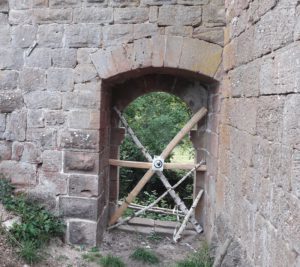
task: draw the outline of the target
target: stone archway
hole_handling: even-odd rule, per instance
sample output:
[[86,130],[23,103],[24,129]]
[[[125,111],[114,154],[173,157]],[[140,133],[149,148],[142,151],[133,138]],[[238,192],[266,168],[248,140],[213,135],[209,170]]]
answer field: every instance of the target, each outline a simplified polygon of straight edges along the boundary
[[[217,160],[217,134],[216,111],[214,107],[218,105],[217,91],[218,85],[216,76],[220,73],[222,50],[220,46],[203,41],[188,38],[159,35],[154,37],[137,40],[129,44],[99,49],[90,55],[92,61],[98,73],[100,80],[100,125],[97,136],[86,136],[88,142],[92,142],[93,147],[97,148],[98,153],[72,153],[73,162],[86,162],[89,158],[98,159],[98,180],[90,179],[89,175],[83,175],[81,170],[81,178],[75,179],[74,190],[80,191],[79,198],[77,195],[60,198],[60,213],[64,216],[71,218],[68,222],[67,240],[71,243],[84,243],[91,246],[99,244],[108,221],[109,212],[112,207],[110,203],[116,200],[117,185],[116,181],[117,177],[116,170],[111,169],[107,160],[118,153],[118,147],[123,134],[116,129],[116,123],[111,112],[113,104],[122,109],[132,100],[144,93],[157,90],[168,91],[179,96],[191,106],[193,101],[201,96],[200,92],[206,92],[207,96],[206,104],[209,110],[206,126],[192,133],[193,146],[199,149],[197,157],[205,156],[208,162],[208,169],[204,176],[199,178],[196,190],[200,187],[205,189],[205,195],[204,202],[200,205],[199,210],[205,206],[204,215],[200,218],[205,226],[210,224],[208,215],[213,213],[209,212],[214,202],[213,190],[209,182],[210,178],[216,176]],[[82,197],[82,192],[94,193]],[[83,139],[74,133],[74,139]],[[135,89],[131,85],[135,83]],[[197,103],[201,105],[201,99]],[[82,158],[76,160],[77,156]]]
[[[195,102],[198,93],[207,92],[207,105],[210,110],[206,126],[192,133],[192,140],[195,147],[200,149],[197,157],[205,156],[210,162],[209,168],[205,175],[199,178],[197,186],[203,188],[208,191],[208,178],[216,173],[216,153],[213,147],[217,145],[215,136],[216,126],[214,114],[212,107],[215,100],[217,84],[216,79],[221,62],[222,48],[216,45],[203,41],[188,38],[159,35],[154,37],[137,40],[130,44],[117,46],[112,48],[100,49],[90,55],[101,80],[100,99],[99,159],[98,200],[92,208],[97,210],[97,217],[93,226],[85,229],[84,222],[77,222],[77,226],[73,224],[74,232],[70,224],[69,237],[72,241],[72,234],[80,231],[83,237],[81,240],[85,240],[90,244],[98,243],[106,226],[109,217],[110,201],[116,200],[116,185],[116,170],[109,168],[108,159],[118,153],[118,147],[123,133],[117,130],[115,118],[111,112],[112,105],[118,105],[121,110],[131,101],[137,97],[147,92],[160,90],[173,93],[179,96],[191,106],[197,102],[196,108],[203,104],[200,100]],[[209,206],[209,198],[207,196],[201,206]],[[205,213],[201,219],[204,224],[207,217]]]

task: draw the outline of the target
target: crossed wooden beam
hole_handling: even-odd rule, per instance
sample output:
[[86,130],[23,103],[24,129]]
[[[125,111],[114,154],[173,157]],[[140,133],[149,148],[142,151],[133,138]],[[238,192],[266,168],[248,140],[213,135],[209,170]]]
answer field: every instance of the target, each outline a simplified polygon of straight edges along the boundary
[[[122,215],[123,213],[138,194],[153,175],[156,172],[160,179],[175,202],[180,209],[186,216],[184,221],[190,220],[195,229],[197,233],[201,233],[203,229],[202,228],[195,218],[192,212],[199,200],[202,195],[203,191],[199,192],[190,210],[188,210],[184,203],[176,193],[171,185],[167,179],[162,172],[158,171],[152,170],[151,163],[142,163],[130,162],[114,160],[110,160],[110,164],[116,166],[128,166],[136,167],[137,165],[141,168],[145,167],[149,168],[148,170],[142,178],[134,188],[127,196],[122,204],[111,217],[109,224],[112,227]],[[201,120],[207,113],[207,109],[203,107],[196,113],[193,116],[164,149],[159,158],[166,159],[176,146],[183,138],[194,126],[197,122]],[[150,154],[146,149],[141,143],[134,133],[121,113],[115,106],[114,109],[118,115],[122,123],[133,140],[134,142],[149,162],[152,162],[153,160]],[[197,166],[193,165],[193,170],[205,170],[205,166],[198,164]],[[174,167],[181,167],[177,163],[177,166],[167,165],[169,168]],[[191,166],[186,166],[185,164],[184,169]]]

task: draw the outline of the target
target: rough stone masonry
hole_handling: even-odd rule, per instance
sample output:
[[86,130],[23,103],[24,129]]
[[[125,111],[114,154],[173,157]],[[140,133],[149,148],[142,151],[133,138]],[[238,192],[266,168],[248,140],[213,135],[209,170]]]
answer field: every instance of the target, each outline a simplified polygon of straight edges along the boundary
[[[111,103],[118,91],[118,103],[125,102],[143,92],[165,87],[189,98],[196,92],[187,88],[186,84],[199,82],[205,88],[209,113],[205,127],[205,138],[194,132],[192,137],[195,147],[205,154],[208,170],[200,184],[206,191],[202,210],[205,235],[213,245],[220,246],[229,235],[234,238],[222,266],[300,266],[300,260],[300,99],[299,95],[300,77],[300,7],[297,0],[239,0],[154,0],[0,0],[0,172],[20,189],[24,189],[54,212],[63,216],[67,224],[66,242],[93,246],[99,244],[109,216],[112,182],[109,178],[112,172],[107,163],[108,157],[117,152],[117,145],[111,142],[120,138],[111,126]],[[161,79],[160,73],[172,77],[153,84],[153,79]],[[110,88],[122,84],[116,92]],[[182,77],[193,82],[181,81]]]

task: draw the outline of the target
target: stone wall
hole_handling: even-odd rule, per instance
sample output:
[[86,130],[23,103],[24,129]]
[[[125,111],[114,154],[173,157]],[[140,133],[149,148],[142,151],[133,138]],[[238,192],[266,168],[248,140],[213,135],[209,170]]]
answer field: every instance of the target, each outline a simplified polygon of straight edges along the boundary
[[222,96],[219,148],[219,173],[216,183],[216,215],[214,240],[219,244],[224,242],[229,235],[234,236],[234,240],[224,261],[223,266],[300,266],[300,260],[300,161],[300,10],[299,1],[294,0],[238,1],[227,0],[226,5],[227,26],[225,32],[224,63],[225,73],[221,90]]
[[[222,78],[217,70],[220,65],[223,41],[223,27],[225,23],[225,11],[222,1],[217,0],[21,0],[2,1],[0,3],[0,173],[13,182],[19,189],[27,189],[31,196],[45,203],[48,208],[65,217],[67,224],[67,241],[75,244],[82,243],[93,246],[99,242],[103,230],[107,222],[109,194],[109,167],[107,161],[110,151],[110,137],[109,118],[111,92],[103,89],[108,87],[107,79],[122,73],[121,80],[125,81],[133,69],[135,77],[143,74],[139,69],[151,68],[151,71],[173,70],[172,75],[184,75],[192,79],[202,79],[204,84],[209,80]],[[211,124],[216,125],[213,119]]]

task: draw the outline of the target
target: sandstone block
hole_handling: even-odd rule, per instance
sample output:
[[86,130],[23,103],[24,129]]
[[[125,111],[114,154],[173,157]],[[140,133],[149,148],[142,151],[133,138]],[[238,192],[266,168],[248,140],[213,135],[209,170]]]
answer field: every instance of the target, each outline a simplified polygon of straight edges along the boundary
[[36,183],[36,169],[35,165],[23,162],[7,161],[4,161],[0,162],[0,171],[4,176],[6,178],[10,180],[13,184],[18,185],[26,186],[31,185],[35,185]]
[[20,91],[7,91],[3,92],[0,92],[0,112],[4,113],[13,111],[16,109],[22,108],[24,106],[23,97]]
[[98,110],[94,111],[87,111],[79,110],[81,111],[75,110],[68,113],[68,124],[70,128],[81,129],[99,129],[100,127],[100,113]]
[[[243,130],[251,134],[255,135],[256,133],[256,128],[257,112],[258,104],[256,100],[257,99],[249,99],[241,98],[239,99],[235,99],[230,101],[227,105],[229,112],[228,116],[229,124],[239,129],[239,130]],[[247,117],[247,120],[244,119]]]
[[61,132],[59,138],[59,143],[61,148],[72,149],[97,150],[95,151],[99,150],[99,132],[95,130],[68,130],[70,131],[64,130],[66,131]]
[[[106,65],[108,73],[107,72],[108,76],[112,76],[119,73],[123,73],[128,71],[132,69],[134,53],[134,45],[130,44],[131,45],[121,46],[114,48],[110,51],[111,55],[111,57],[109,53],[107,54],[109,59],[110,60],[106,62],[110,63]],[[113,67],[110,69],[108,68]],[[117,63],[117,64],[114,63],[118,62]]]
[[44,7],[48,7],[49,4],[48,0],[32,0],[32,6],[33,8]]
[[45,125],[50,126],[58,126],[64,124],[65,120],[65,116],[66,117],[63,111],[45,111],[44,114]]
[[0,5],[0,12],[8,12],[9,8],[8,2],[9,1],[5,0],[1,2]]
[[149,11],[149,22],[152,23],[157,22],[158,16],[158,7],[156,6],[150,6]]
[[273,58],[269,57],[265,57],[263,61],[254,61],[261,65],[260,66],[259,77],[259,82],[260,94],[264,95],[277,93],[280,86],[275,86],[276,73],[275,66]]
[[19,84],[19,88],[24,91],[43,90],[46,88],[46,74],[45,70],[36,68],[23,68],[20,74]]
[[50,129],[38,128],[28,128],[27,130],[26,137],[27,141],[31,141],[37,144],[45,149],[52,149],[57,147],[57,131],[54,129],[48,128]]
[[44,110],[31,110],[29,109],[27,113],[27,127],[30,128],[44,128],[45,124]]
[[66,110],[70,110],[76,108],[80,108],[97,109],[99,106],[100,97],[99,92],[97,93],[90,91],[77,91],[75,92],[65,93],[63,99],[63,108]]
[[42,162],[40,149],[36,146],[36,144],[28,142],[24,142],[26,143],[22,143],[23,148],[22,155],[20,159],[23,162],[31,163],[33,164],[37,164]]
[[0,45],[3,46],[9,46],[11,41],[10,30],[10,26],[8,25],[1,25],[0,23],[0,36],[1,34]]
[[17,110],[19,111],[15,111],[8,115],[7,119],[7,123],[6,130],[4,134],[4,136],[6,140],[17,141],[24,141],[26,136],[26,122],[27,114],[26,110]]
[[142,23],[148,20],[149,16],[149,12],[148,8],[136,8],[133,7],[129,8],[120,8],[114,9],[114,23],[122,24],[123,23],[127,24],[128,23]]
[[299,150],[294,150],[292,157],[292,163],[291,176],[291,180],[292,192],[295,196],[299,198],[300,196],[300,154]]
[[176,0],[141,0],[141,4],[143,5],[150,6],[154,5],[154,6],[158,5],[169,4],[176,4]]
[[275,85],[273,89],[273,93],[281,93],[300,92],[300,63],[298,59],[300,55],[300,50],[299,43],[294,43],[281,49],[279,53],[275,57],[274,66],[272,70],[274,75],[275,77],[274,81]]
[[72,48],[93,47],[98,47],[100,46],[101,38],[101,27],[98,26],[100,25],[90,24],[72,24],[74,25],[70,25],[66,26],[65,36],[66,40],[66,44],[67,46]]
[[36,27],[31,25],[18,25],[20,26],[13,27],[12,30],[12,45],[18,47],[25,48],[30,47],[36,38]]
[[51,58],[50,49],[44,48],[35,48],[32,52],[29,57],[26,57],[25,62],[26,66],[31,67],[46,69],[48,69],[51,65]]
[[8,14],[0,13],[0,25],[7,25],[8,23]]
[[[288,95],[285,101],[283,113],[283,144],[287,146],[295,149],[300,150],[300,113],[298,107],[300,103],[300,96],[297,94],[293,95]],[[278,127],[282,125],[278,124]]]
[[11,9],[20,10],[27,9],[31,8],[31,1],[29,0],[20,1],[16,0],[10,0],[9,3],[10,10]]
[[166,36],[161,36],[157,35],[152,38],[153,55],[152,53],[152,66],[155,67],[162,67],[164,63],[165,54],[166,50],[166,40],[167,40]]
[[201,7],[179,6],[173,6],[163,5],[159,10],[158,21],[158,25],[164,26],[173,25],[192,26],[196,26],[200,24],[201,22],[202,11]]
[[90,54],[95,52],[98,50],[95,48],[79,48],[77,51],[77,60],[79,64],[92,64],[91,57],[90,59]]
[[10,10],[9,14],[9,18],[8,19],[10,24],[16,25],[23,24],[31,24],[32,22],[32,11],[30,10]]
[[270,141],[281,141],[282,139],[283,117],[284,101],[283,97],[271,96],[264,97],[259,98],[257,114],[257,134]]
[[49,150],[45,150],[42,154],[42,161],[43,163],[42,168],[44,172],[58,172],[58,173],[62,171],[62,151]]
[[23,142],[21,142],[15,141],[14,143],[13,141],[12,148],[12,157],[11,159],[16,161],[20,161],[23,153],[24,147]]
[[93,63],[96,68],[99,75],[102,79],[105,79],[113,76],[117,74],[118,73],[117,64],[116,65],[113,59],[111,50],[99,50],[91,55],[91,58]]
[[178,36],[168,36],[166,40],[166,48],[164,60],[164,66],[169,67],[174,67],[174,68],[178,67],[182,50],[183,42],[183,38]]
[[18,72],[14,71],[0,71],[0,90],[12,90],[17,88],[17,87],[19,76]]
[[189,26],[169,26],[165,28],[165,34],[168,35],[178,36],[185,37],[191,37],[193,32],[193,27]]
[[11,160],[12,156],[12,143],[10,142],[4,141],[0,141],[0,162],[6,160]]
[[121,45],[119,44],[127,43],[133,40],[133,25],[129,24],[128,25],[124,24],[125,25],[121,24],[120,25],[116,24],[117,25],[105,26],[103,28],[103,42],[104,46]]
[[70,196],[87,197],[95,197],[99,195],[99,179],[97,175],[85,175],[81,174],[83,175],[71,175],[69,179],[69,191],[68,191]]
[[59,209],[60,215],[69,218],[77,218],[89,220],[95,220],[95,222],[98,218],[98,215],[100,211],[98,211],[98,202],[96,198],[71,197],[60,197],[59,202]]
[[1,114],[0,112],[0,132],[4,132],[6,127],[6,114]]
[[115,7],[121,7],[138,6],[139,4],[139,0],[111,0],[110,2],[110,6]]
[[47,72],[47,89],[51,91],[72,91],[73,89],[74,84],[73,71],[72,69],[62,68],[49,68]]
[[209,0],[178,0],[177,2],[178,4],[189,5],[207,5],[209,2]]
[[21,49],[5,48],[0,48],[0,59],[1,57],[0,65],[0,69],[9,69],[18,70],[22,67],[23,63],[23,52]]
[[232,96],[258,96],[260,87],[259,88],[260,77],[260,73],[259,62],[255,61],[253,62],[248,64],[234,69],[234,70],[230,72],[230,76],[232,89]]
[[58,92],[38,91],[33,91],[24,95],[24,101],[27,107],[27,108],[34,109],[46,108],[54,110],[62,108],[61,107],[61,96]]
[[149,37],[154,35],[158,33],[159,29],[156,24],[153,24],[146,23],[142,24],[135,24],[134,27],[134,39],[140,39],[145,37]]
[[54,8],[56,7],[60,8],[58,7],[72,7],[81,5],[81,2],[77,0],[49,0],[49,6]]
[[68,241],[72,244],[80,245],[84,245],[93,247],[97,245],[97,222],[91,222],[76,220],[77,221],[73,220],[69,222],[69,234],[68,232],[69,239]]
[[40,46],[44,47],[57,48],[62,47],[62,42],[64,31],[64,27],[63,25],[55,24],[52,24],[48,25],[40,25],[38,29],[37,36],[37,41]]
[[112,23],[113,21],[113,9],[111,8],[105,8],[92,7],[88,8],[84,8],[84,9],[79,8],[74,10],[73,21],[76,23],[96,23],[105,24]]
[[196,28],[195,28],[192,35],[195,38],[209,42],[217,44],[221,46],[223,46],[224,42],[224,32],[223,28],[219,27],[209,28],[201,26]]
[[204,25],[211,26],[215,26],[213,27],[220,26],[225,26],[226,21],[225,18],[225,10],[223,6],[219,6],[211,4],[203,7],[203,11],[202,18]]
[[45,187],[46,187],[47,191],[51,191],[53,196],[54,195],[57,196],[62,195],[66,195],[68,190],[67,185],[68,179],[68,175],[63,174],[55,172],[53,172],[39,171],[38,174],[39,180],[41,184]]
[[98,75],[98,74],[93,64],[80,64],[78,65],[77,65],[74,71],[74,79],[75,83],[82,83],[95,80]]
[[147,39],[139,39],[134,42],[134,59],[133,68],[146,67],[150,67],[152,63],[152,44],[151,40]]
[[[188,38],[184,38],[183,42],[181,58],[180,57],[179,67],[185,69],[190,70],[204,74],[213,77],[217,70],[221,62],[222,54],[222,49],[220,46],[203,41]],[[194,53],[190,53],[191,50]]]
[[51,51],[52,65],[53,67],[64,68],[74,68],[76,65],[76,49],[71,49],[66,48],[62,49],[52,49]]
[[82,172],[86,173],[97,174],[99,171],[99,154],[95,153],[82,152],[66,151],[65,150],[64,157],[64,171],[67,172]]
[[72,10],[67,8],[65,9],[34,9],[33,12],[33,20],[37,23],[71,23],[72,21]]
[[99,92],[99,91],[101,87],[101,83],[98,81],[94,82],[84,83],[81,83],[75,84],[75,88],[74,90],[79,92],[79,91],[83,92],[84,91],[88,91],[92,93],[92,92],[96,93]]

